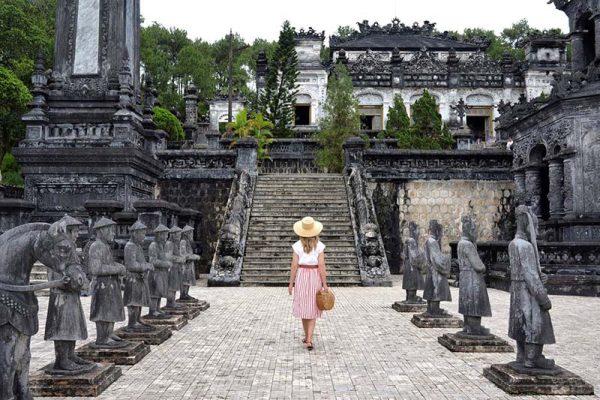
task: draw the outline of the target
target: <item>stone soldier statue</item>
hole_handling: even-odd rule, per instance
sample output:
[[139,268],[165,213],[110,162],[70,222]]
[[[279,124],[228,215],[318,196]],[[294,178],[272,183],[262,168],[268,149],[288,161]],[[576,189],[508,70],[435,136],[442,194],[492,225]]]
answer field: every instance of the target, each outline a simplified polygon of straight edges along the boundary
[[463,333],[468,335],[485,336],[489,335],[489,330],[481,326],[481,317],[491,317],[492,315],[485,279],[485,274],[486,268],[478,254],[476,243],[477,237],[475,222],[468,216],[462,216],[462,236],[458,244],[457,252],[460,272],[459,307],[459,313],[463,314],[464,318],[464,326]]
[[406,290],[406,303],[422,304],[422,299],[417,296],[417,291],[425,288],[423,273],[426,269],[426,265],[424,253],[419,248],[420,227],[415,223],[410,221],[409,228],[409,233],[410,237],[405,241],[404,252],[404,260],[403,289]]
[[427,240],[425,246],[425,256],[428,267],[423,297],[427,302],[427,310],[426,314],[433,316],[442,315],[447,315],[446,311],[440,308],[440,301],[452,301],[448,280],[450,272],[450,258],[442,253],[441,248],[441,241],[443,233],[443,227],[439,224],[437,220],[430,220],[429,229],[430,236]]
[[168,293],[166,306],[169,308],[183,308],[184,306],[176,303],[176,292],[181,290],[183,279],[183,270],[186,263],[187,262],[186,257],[181,255],[181,247],[182,229],[174,225],[170,230],[170,236],[166,248],[169,256],[173,265],[169,271]]
[[96,234],[96,239],[89,248],[88,265],[89,271],[95,278],[94,287],[91,304],[90,320],[96,323],[97,337],[95,344],[99,348],[119,348],[130,344],[114,334],[114,323],[125,320],[123,299],[121,291],[121,277],[127,273],[125,266],[114,261],[111,246],[115,236],[116,223],[108,218],[102,217],[93,228]]
[[161,224],[154,230],[155,237],[154,241],[150,244],[148,251],[149,260],[154,269],[150,275],[150,292],[151,296],[150,317],[155,318],[165,318],[166,316],[160,309],[161,298],[168,296],[169,282],[169,270],[173,265],[167,252],[166,246],[169,232],[169,228]]
[[529,207],[520,205],[516,210],[517,231],[514,239],[509,246],[510,269],[511,275],[511,294],[509,328],[509,337],[517,341],[517,366],[526,368],[547,369],[553,369],[555,365],[553,360],[545,358],[542,354],[544,345],[556,343],[549,311],[552,306],[543,282],[547,279],[541,271],[536,235],[536,219]]
[[127,271],[127,275],[125,279],[124,298],[124,303],[128,310],[128,324],[125,330],[129,332],[148,332],[153,330],[153,328],[141,322],[141,311],[142,307],[150,307],[151,299],[148,275],[154,268],[152,264],[146,261],[142,245],[146,236],[147,228],[142,222],[138,221],[130,227],[130,239],[124,249],[124,261]]
[[[58,280],[67,275],[69,282],[65,287],[51,289],[49,300],[44,339],[48,341],[54,341],[55,353],[55,360],[53,369],[46,372],[53,374],[63,374],[67,375],[76,374],[88,371],[96,367],[95,363],[82,359],[75,354],[76,341],[88,339],[86,319],[80,299],[80,292],[88,286],[89,282],[82,268],[74,244],[70,258],[64,273],[48,270],[48,279],[52,281]],[[79,234],[79,229],[82,224],[79,220],[66,215],[60,222],[65,225],[67,233],[75,245]]]
[[180,294],[180,300],[185,301],[196,300],[195,298],[189,295],[190,286],[196,286],[195,263],[196,261],[200,260],[200,256],[193,253],[192,242],[193,244],[193,234],[194,230],[191,226],[187,225],[183,228],[182,233],[181,248],[180,253],[183,258],[184,256],[186,260],[184,267],[182,286]]

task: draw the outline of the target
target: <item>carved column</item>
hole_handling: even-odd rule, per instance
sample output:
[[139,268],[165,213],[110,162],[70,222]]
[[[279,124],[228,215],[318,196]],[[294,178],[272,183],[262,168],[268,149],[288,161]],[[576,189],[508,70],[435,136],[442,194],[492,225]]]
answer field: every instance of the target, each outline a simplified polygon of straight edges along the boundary
[[541,210],[541,196],[542,192],[541,177],[541,170],[540,166],[531,166],[526,169],[525,175],[525,181],[526,191],[530,197],[530,205],[532,209],[541,220]]
[[575,153],[571,153],[566,155],[563,164],[563,172],[564,176],[563,183],[563,189],[564,213],[566,218],[573,217],[574,212],[573,197],[573,181],[574,161],[572,157],[576,154]]
[[236,145],[238,153],[237,158],[236,169],[246,171],[249,175],[253,176],[257,176],[257,159],[258,143],[255,138],[243,138],[238,141]]
[[197,96],[198,91],[195,85],[191,84],[186,89],[185,103],[186,111],[186,117],[184,127],[185,132],[186,140],[194,140],[195,136],[198,126],[198,94]]
[[595,51],[596,59],[600,58],[600,12],[596,12],[592,17],[594,21],[595,29],[595,38],[594,36],[595,44]]
[[584,43],[584,33],[580,31],[576,31],[571,33],[572,54],[572,65],[573,71],[582,71],[587,67],[585,58]]
[[359,137],[351,137],[345,141],[344,146],[343,144],[345,159],[345,168],[348,169],[354,166],[359,166],[363,164],[363,154],[365,146],[365,143],[363,139]]
[[563,191],[564,179],[563,160],[559,158],[549,159],[549,199],[550,217],[553,219],[558,219],[563,217],[564,213],[564,202]]
[[526,186],[525,171],[521,169],[522,170],[515,170],[514,172],[515,194],[516,198],[519,199],[523,199],[526,192]]

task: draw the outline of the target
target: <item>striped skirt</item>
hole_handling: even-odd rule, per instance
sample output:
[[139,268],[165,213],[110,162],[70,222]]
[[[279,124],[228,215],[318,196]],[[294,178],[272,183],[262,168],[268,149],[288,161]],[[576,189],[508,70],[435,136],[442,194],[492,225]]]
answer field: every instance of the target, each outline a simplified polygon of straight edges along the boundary
[[316,319],[321,317],[322,311],[318,309],[316,302],[316,295],[321,290],[322,286],[321,278],[318,269],[298,268],[293,295],[293,316],[302,319]]

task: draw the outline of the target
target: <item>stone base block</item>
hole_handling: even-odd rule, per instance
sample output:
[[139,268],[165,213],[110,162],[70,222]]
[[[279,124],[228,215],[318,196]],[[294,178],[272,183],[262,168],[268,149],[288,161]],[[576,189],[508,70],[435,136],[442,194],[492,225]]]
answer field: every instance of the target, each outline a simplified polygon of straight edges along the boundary
[[147,355],[149,354],[151,349],[150,346],[142,342],[130,342],[130,344],[125,347],[121,348],[110,349],[96,348],[94,343],[90,343],[76,350],[76,354],[80,357],[84,359],[96,362],[100,362],[113,363],[117,365],[135,365]]
[[549,374],[545,374],[537,370],[538,374],[526,374],[521,372],[517,372],[510,364],[495,364],[488,368],[485,368],[483,372],[484,376],[500,388],[509,394],[518,395],[594,395],[594,390],[593,386],[589,384],[576,375],[562,368],[557,366],[554,371]]
[[115,331],[116,336],[117,335],[124,340],[142,342],[148,345],[159,345],[166,341],[172,336],[172,332],[170,328],[166,327],[162,327],[154,326],[154,330],[150,332],[129,332],[122,328]]
[[147,315],[142,317],[142,322],[149,325],[160,327],[167,327],[173,330],[179,330],[186,326],[188,322],[187,318],[183,315],[169,315],[165,318],[153,318]]
[[161,308],[161,311],[167,314],[172,315],[179,315],[183,316],[189,320],[195,319],[201,313],[201,309],[195,308],[191,307],[193,306],[184,305],[180,308],[175,308],[165,307]]
[[455,317],[451,314],[446,314],[439,316],[433,316],[426,313],[421,314],[415,314],[411,320],[414,325],[420,328],[463,328],[463,321],[460,319]]
[[48,366],[34,373],[30,377],[30,388],[33,396],[38,397],[97,397],[109,387],[114,382],[120,377],[122,373],[121,369],[112,364],[99,364],[97,368],[81,375],[71,376],[49,375],[45,371],[52,368],[54,364],[49,364]]
[[510,352],[514,351],[513,347],[506,341],[494,335],[480,336],[465,336],[458,334],[445,334],[437,339],[439,343],[453,352],[480,353],[487,353]]
[[182,304],[196,308],[200,309],[200,311],[204,311],[208,309],[210,305],[207,301],[195,299],[190,299],[192,300],[177,300],[177,303]]
[[421,313],[427,310],[427,303],[408,303],[405,301],[399,301],[392,304],[392,308],[398,312],[405,313]]

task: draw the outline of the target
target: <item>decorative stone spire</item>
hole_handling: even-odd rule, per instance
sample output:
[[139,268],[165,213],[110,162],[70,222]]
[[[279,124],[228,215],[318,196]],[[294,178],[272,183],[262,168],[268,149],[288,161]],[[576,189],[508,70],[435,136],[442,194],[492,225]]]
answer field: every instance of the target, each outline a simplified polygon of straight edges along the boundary
[[184,129],[187,141],[188,140],[194,139],[194,135],[198,127],[198,89],[193,83],[187,86],[186,91],[185,101],[186,111]]
[[133,92],[132,77],[130,65],[130,61],[129,54],[126,48],[124,51],[121,69],[120,68],[119,75],[119,84],[120,88],[119,95],[120,96],[119,107],[122,109],[131,109],[133,106]]
[[153,119],[153,109],[155,105],[156,101],[156,91],[153,85],[153,80],[150,73],[146,73],[145,78],[144,98],[143,117],[143,125],[145,129],[156,129],[156,125]]
[[257,82],[256,84],[259,91],[265,87],[266,83],[266,78],[268,71],[268,61],[264,50],[260,50],[257,59],[256,64]]
[[344,49],[341,49],[338,53],[337,63],[340,63],[347,66],[348,64],[348,60],[346,56],[346,53]]
[[23,117],[23,121],[30,123],[35,121],[42,122],[48,122],[47,104],[48,88],[48,78],[45,69],[45,57],[42,49],[40,48],[37,53],[36,62],[31,80],[33,86],[31,91],[33,98],[29,105],[30,111]]

